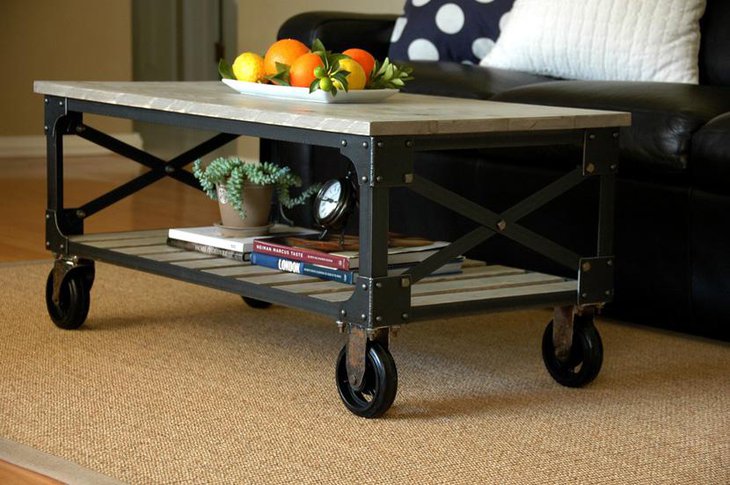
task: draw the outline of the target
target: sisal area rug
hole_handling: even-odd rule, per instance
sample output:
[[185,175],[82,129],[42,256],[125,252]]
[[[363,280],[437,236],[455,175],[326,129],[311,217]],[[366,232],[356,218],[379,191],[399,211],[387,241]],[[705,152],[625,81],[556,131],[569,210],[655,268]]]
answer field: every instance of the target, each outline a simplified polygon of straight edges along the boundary
[[254,311],[234,295],[98,263],[89,320],[78,332],[55,329],[45,311],[44,285],[51,262],[0,266],[3,293],[0,320],[0,436],[127,483],[561,483],[631,483],[730,484],[730,348],[727,344],[599,320],[605,351],[604,369],[591,386],[577,390],[560,387],[545,372],[540,354],[540,339],[551,312],[538,310],[482,315],[421,323],[403,329],[391,345],[399,373],[399,395],[385,419],[368,421],[349,414],[339,400],[334,383],[334,361],[344,341],[328,318],[280,307]]

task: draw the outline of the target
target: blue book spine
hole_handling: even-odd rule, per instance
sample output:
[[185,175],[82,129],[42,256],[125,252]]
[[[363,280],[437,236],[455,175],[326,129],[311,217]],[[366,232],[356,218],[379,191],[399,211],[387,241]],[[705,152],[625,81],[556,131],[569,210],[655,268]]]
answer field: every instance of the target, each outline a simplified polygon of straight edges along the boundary
[[353,284],[353,280],[354,272],[324,267],[299,261],[294,261],[279,257],[261,253],[253,252],[251,255],[251,264],[258,265],[275,269],[282,271],[316,277],[348,284]]

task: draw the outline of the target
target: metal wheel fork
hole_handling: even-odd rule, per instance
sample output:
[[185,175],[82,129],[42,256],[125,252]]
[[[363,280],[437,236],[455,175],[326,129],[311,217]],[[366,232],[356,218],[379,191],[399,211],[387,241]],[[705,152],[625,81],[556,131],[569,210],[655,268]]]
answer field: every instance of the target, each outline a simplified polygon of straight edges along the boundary
[[563,306],[561,307],[554,307],[553,316],[553,343],[555,350],[555,355],[559,361],[565,363],[570,359],[573,342],[574,326],[576,317],[584,317],[592,318],[595,310],[595,307],[585,306]]
[[570,357],[573,339],[573,335],[574,317],[576,313],[576,306],[563,306],[561,307],[554,307],[553,316],[553,341],[556,357],[562,362],[566,362]]
[[64,280],[71,271],[84,271],[88,286],[89,291],[94,281],[95,271],[93,260],[81,259],[76,256],[67,257],[65,256],[57,256],[52,269],[53,275],[53,283],[52,300],[54,304],[60,305],[60,295],[62,284]]
[[366,329],[350,325],[347,343],[346,356],[346,365],[348,378],[350,386],[356,391],[362,391],[363,387],[368,347],[368,341],[376,341],[386,350],[388,349],[389,337],[389,328],[371,329]]

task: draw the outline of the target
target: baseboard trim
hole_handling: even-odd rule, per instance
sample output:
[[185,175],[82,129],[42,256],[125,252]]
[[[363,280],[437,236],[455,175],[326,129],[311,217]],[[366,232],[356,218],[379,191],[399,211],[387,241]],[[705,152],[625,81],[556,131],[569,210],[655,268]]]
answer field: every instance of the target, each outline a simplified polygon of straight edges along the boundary
[[61,458],[13,441],[0,437],[0,458],[10,464],[30,470],[37,473],[64,483],[70,483],[80,485],[124,485],[120,481]]
[[[25,136],[0,136],[0,158],[46,157],[46,140],[45,136],[39,135],[29,135]],[[64,150],[64,154],[68,156],[87,156],[108,155],[111,151],[77,136],[65,136],[63,142]],[[126,133],[109,134],[115,138],[136,148],[142,149],[143,145],[142,137],[136,132]]]

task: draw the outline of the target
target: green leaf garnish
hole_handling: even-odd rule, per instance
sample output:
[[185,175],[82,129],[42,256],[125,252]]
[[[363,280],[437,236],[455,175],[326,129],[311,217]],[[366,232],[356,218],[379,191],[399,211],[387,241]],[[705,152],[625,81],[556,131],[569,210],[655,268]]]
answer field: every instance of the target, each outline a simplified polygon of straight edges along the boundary
[[236,79],[231,66],[225,59],[221,58],[218,64],[218,71],[222,79]]
[[290,86],[290,73],[289,75],[290,67],[287,65],[282,63],[276,62],[277,73],[272,75],[265,76],[265,78],[274,84],[282,86]]
[[400,67],[395,64],[391,63],[389,59],[385,58],[383,62],[376,61],[369,83],[366,85],[366,89],[380,89],[393,88],[397,89],[404,86],[405,82],[414,79],[412,75],[413,68],[407,67]]

